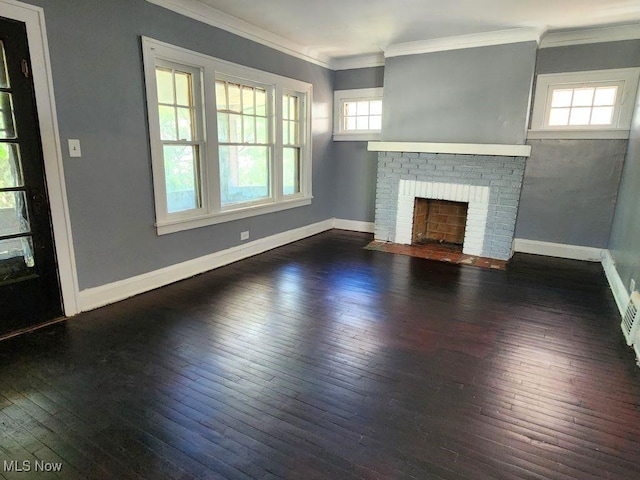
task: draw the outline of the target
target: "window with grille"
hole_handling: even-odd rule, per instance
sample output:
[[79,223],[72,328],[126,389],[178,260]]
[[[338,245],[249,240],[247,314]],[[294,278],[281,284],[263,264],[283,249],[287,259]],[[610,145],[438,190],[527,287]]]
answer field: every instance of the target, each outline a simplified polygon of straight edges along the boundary
[[334,94],[334,140],[379,140],[382,126],[382,88],[372,88],[370,89],[338,90]]

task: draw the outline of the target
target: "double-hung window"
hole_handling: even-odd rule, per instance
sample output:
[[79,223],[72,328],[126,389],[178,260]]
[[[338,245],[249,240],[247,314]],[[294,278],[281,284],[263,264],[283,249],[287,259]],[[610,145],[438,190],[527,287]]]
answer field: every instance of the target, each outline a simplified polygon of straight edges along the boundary
[[159,234],[169,233],[311,204],[311,84],[234,64],[143,37],[143,47],[156,211],[156,226]]
[[538,75],[529,138],[627,138],[629,133],[640,69],[632,68],[594,71]]

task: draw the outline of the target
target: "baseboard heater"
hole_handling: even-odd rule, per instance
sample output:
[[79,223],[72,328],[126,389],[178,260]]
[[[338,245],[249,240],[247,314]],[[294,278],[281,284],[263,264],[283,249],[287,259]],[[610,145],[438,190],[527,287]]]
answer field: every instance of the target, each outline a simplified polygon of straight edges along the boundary
[[630,296],[628,304],[622,319],[621,326],[627,345],[633,346],[639,366],[640,364],[640,294],[638,291],[634,291]]

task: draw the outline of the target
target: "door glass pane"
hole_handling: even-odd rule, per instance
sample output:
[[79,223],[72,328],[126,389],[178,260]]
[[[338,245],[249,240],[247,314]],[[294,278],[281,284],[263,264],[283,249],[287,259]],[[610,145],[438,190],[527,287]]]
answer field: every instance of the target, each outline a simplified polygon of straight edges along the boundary
[[20,160],[19,153],[19,147],[17,144],[5,143],[0,143],[0,188],[12,188],[19,187],[24,185]]
[[0,88],[10,88],[6,65],[6,60],[3,42],[0,41]]
[[22,277],[33,273],[35,263],[33,253],[33,245],[31,237],[21,237],[5,240],[0,240],[0,283],[2,283]]
[[0,95],[0,138],[5,139],[16,138],[13,115],[11,93],[1,92]]
[[0,236],[6,236],[29,232],[30,228],[26,206],[26,196],[24,191],[13,191],[11,192],[0,192]]
[[198,155],[196,146],[188,145],[164,145],[164,154],[165,178],[167,201],[167,211],[170,213],[199,208]]
[[222,206],[226,205],[254,201],[269,197],[269,148],[260,146],[220,146],[219,153],[221,200]]
[[283,195],[292,195],[300,192],[299,180],[300,176],[299,172],[300,168],[299,155],[299,148],[283,148]]

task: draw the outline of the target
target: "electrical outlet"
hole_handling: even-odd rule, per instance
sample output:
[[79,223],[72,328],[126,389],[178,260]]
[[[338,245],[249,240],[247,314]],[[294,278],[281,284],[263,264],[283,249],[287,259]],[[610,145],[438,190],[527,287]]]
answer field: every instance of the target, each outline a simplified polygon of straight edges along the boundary
[[630,293],[632,293],[634,292],[636,288],[636,284],[635,279],[631,279],[630,282]]
[[248,240],[249,238],[249,231],[243,231],[245,232],[241,232],[240,237],[241,241]]

